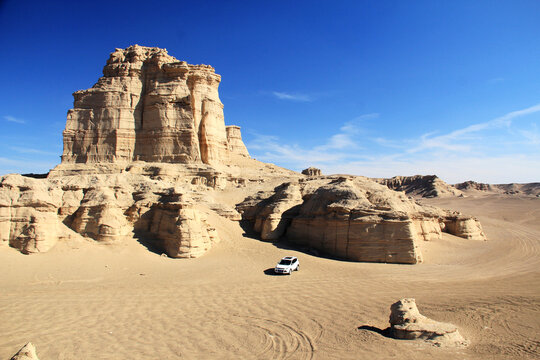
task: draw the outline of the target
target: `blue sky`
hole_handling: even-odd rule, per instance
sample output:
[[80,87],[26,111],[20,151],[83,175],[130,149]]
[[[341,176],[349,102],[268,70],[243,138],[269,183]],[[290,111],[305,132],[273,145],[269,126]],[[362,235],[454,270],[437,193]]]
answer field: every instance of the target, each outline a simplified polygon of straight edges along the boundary
[[0,66],[2,78],[0,89],[0,174],[15,172],[46,172],[57,164],[62,151],[61,132],[65,125],[67,110],[73,106],[72,92],[91,87],[97,80],[111,51],[134,44],[167,48],[170,54],[189,63],[211,64],[222,77],[220,92],[226,123],[240,125],[246,145],[254,158],[297,170],[310,166],[320,167],[324,173],[349,173],[374,177],[422,174],[436,174],[449,183],[471,180],[493,183],[540,181],[540,1],[243,1],[91,1],[0,1]]

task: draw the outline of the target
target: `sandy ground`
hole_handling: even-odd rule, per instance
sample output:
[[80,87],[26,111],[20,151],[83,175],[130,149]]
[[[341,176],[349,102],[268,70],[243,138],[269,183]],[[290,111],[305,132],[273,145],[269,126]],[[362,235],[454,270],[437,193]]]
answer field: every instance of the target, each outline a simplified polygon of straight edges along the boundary
[[[423,244],[425,263],[418,265],[396,265],[347,262],[317,257],[289,249],[286,243],[270,244],[246,237],[238,224],[222,220],[219,229],[223,241],[202,258],[190,260],[164,258],[135,241],[127,245],[106,246],[84,243],[73,245],[61,244],[49,253],[26,256],[6,246],[0,249],[0,359],[7,359],[29,340],[35,344],[41,359],[355,359],[363,358],[452,359],[507,359],[540,358],[540,199],[502,196],[423,200],[428,203],[474,215],[480,219],[490,241],[484,242],[469,241],[448,235],[441,241]],[[464,349],[448,349],[385,337],[383,330],[388,327],[389,305],[402,297],[414,297],[423,315],[457,325],[471,345]],[[290,276],[274,276],[269,270],[281,256],[294,255],[300,258],[301,270]]]

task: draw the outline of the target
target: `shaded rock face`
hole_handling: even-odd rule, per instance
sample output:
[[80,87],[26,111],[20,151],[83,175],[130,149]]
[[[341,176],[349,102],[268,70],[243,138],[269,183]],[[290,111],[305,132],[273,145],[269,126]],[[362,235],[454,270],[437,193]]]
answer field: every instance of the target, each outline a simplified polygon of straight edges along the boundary
[[309,167],[309,168],[302,170],[302,174],[310,176],[321,176],[322,174],[321,170],[317,168],[313,167]]
[[391,335],[397,339],[412,340],[425,340],[437,346],[441,346],[462,347],[468,345],[468,341],[463,338],[456,327],[452,324],[434,321],[420,314],[417,307],[414,299],[406,298],[408,299],[402,299],[390,306],[391,313],[389,321],[391,326]]
[[258,193],[237,206],[244,219],[252,222],[255,231],[260,232],[262,239],[271,241],[284,237],[293,242],[341,258],[358,261],[414,264],[423,261],[419,246],[420,241],[440,240],[443,231],[466,238],[486,240],[477,220],[460,214],[432,207],[419,205],[400,192],[395,192],[366,178],[352,177],[327,177],[316,179],[301,179],[297,182],[287,183],[277,187],[273,193]]
[[229,144],[223,116],[223,105],[219,99],[218,88],[221,78],[210,65],[190,65],[169,55],[165,49],[135,45],[124,49],[115,49],[103,70],[103,75],[92,88],[74,92],[74,108],[68,111],[66,127],[63,134],[64,146],[62,163],[91,163],[114,162],[124,163],[133,161],[216,164],[227,161],[231,151],[248,156],[247,151],[243,145],[238,126],[233,132],[232,143]]
[[37,355],[35,346],[30,342],[29,342],[18,351],[10,360],[39,360],[38,356]]
[[429,198],[432,197],[441,197],[458,196],[462,195],[461,191],[446,183],[436,176],[434,175],[417,175],[413,176],[398,176],[388,179],[372,179],[375,181],[388,187],[393,190],[402,191],[409,195]]

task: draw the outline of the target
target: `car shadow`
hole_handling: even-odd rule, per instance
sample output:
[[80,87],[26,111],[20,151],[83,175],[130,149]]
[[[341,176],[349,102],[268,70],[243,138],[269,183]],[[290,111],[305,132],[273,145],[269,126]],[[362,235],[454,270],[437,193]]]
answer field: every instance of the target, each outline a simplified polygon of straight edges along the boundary
[[384,329],[380,329],[380,328],[368,325],[364,325],[357,328],[359,330],[365,330],[377,333],[385,337],[394,339],[393,338],[391,335],[391,329],[392,328],[388,327]]
[[269,268],[265,270],[264,269],[264,273],[265,275],[274,276],[280,276],[284,274],[277,274],[274,270],[274,268]]

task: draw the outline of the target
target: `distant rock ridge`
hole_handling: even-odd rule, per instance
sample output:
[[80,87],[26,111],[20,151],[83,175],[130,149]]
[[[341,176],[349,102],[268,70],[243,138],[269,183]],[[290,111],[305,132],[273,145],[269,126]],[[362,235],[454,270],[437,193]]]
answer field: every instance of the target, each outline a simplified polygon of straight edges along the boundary
[[496,193],[510,195],[520,195],[535,196],[540,197],[540,183],[529,183],[519,184],[515,183],[505,184],[490,184],[480,183],[473,181],[465,181],[467,182],[459,183],[454,185],[455,188],[461,191],[471,191],[491,193]]
[[441,197],[458,196],[462,195],[461,191],[446,183],[435,175],[417,175],[413,176],[396,176],[389,179],[379,178],[372,179],[377,182],[384,185],[393,190],[402,191],[409,195],[429,198],[430,197]]
[[135,161],[181,163],[187,164],[201,163],[214,165],[227,162],[231,153],[250,156],[242,142],[239,127],[225,129],[223,106],[219,98],[218,89],[221,78],[210,65],[190,65],[169,55],[165,49],[134,45],[124,49],[117,49],[111,54],[103,71],[103,75],[92,88],[74,92],[74,108],[68,111],[66,126],[63,135],[64,147],[62,157],[62,164],[79,163],[127,163]]
[[517,184],[513,183],[509,184],[488,184],[471,181],[450,185],[439,178],[435,175],[416,175],[412,176],[397,176],[390,178],[372,178],[372,180],[384,185],[393,190],[402,191],[411,196],[428,198],[435,197],[445,197],[466,196],[472,194],[494,194],[517,195],[536,196],[540,197],[540,183],[535,183]]

